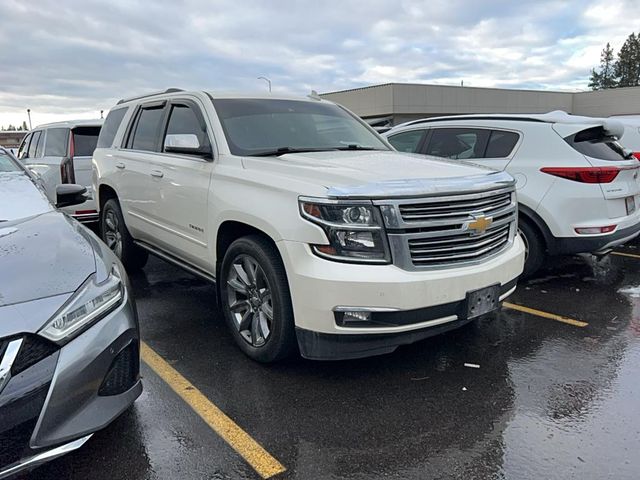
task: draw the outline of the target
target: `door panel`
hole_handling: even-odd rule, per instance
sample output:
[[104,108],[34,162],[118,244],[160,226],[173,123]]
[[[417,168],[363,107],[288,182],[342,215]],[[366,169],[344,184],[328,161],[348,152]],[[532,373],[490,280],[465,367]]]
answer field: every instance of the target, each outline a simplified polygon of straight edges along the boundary
[[113,166],[116,173],[114,180],[118,186],[120,201],[126,223],[133,237],[137,239],[150,241],[157,233],[158,229],[157,222],[153,220],[157,215],[157,192],[159,188],[157,181],[150,174],[158,166],[154,163],[157,156],[165,113],[165,102],[154,102],[141,105],[135,115],[129,130],[124,148],[117,151],[113,156]]
[[[156,220],[160,226],[155,241],[159,247],[185,260],[206,270],[210,269],[208,237],[208,196],[213,162],[198,155],[177,154],[164,152],[155,158],[156,169],[154,180],[157,184],[156,199]],[[180,136],[195,136],[199,145],[206,149],[211,150],[209,138],[201,107],[192,100],[176,99],[169,104],[165,130],[165,135]],[[163,137],[163,150],[165,141]]]
[[154,241],[159,247],[204,269],[210,266],[208,259],[208,198],[210,181],[213,163],[205,160],[183,156],[165,154],[156,156],[155,169],[162,173],[162,177],[153,177],[153,181],[156,185],[156,207],[154,219],[160,227],[156,231],[156,237]]

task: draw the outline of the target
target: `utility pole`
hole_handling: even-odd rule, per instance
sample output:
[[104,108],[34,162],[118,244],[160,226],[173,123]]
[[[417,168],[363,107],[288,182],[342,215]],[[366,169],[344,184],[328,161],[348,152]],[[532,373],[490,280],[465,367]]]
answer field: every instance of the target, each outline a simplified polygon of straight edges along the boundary
[[29,122],[29,130],[32,130],[32,124],[31,120],[30,109],[27,109],[27,111]]
[[261,76],[256,78],[264,80],[268,83],[268,89],[271,94],[271,81],[267,77]]

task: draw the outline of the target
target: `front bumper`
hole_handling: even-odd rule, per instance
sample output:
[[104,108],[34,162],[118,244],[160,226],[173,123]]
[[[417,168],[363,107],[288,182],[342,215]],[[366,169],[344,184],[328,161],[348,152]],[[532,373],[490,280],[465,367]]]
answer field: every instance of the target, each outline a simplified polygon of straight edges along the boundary
[[[411,311],[393,312],[399,319],[420,324],[423,328],[397,333],[354,335],[328,334],[297,328],[296,333],[301,354],[304,358],[316,360],[341,360],[361,358],[384,354],[393,352],[398,346],[410,344],[461,327],[474,320],[466,317],[466,301],[458,301],[445,304]],[[501,287],[501,301],[511,294],[516,288],[516,279]]]
[[[139,336],[135,306],[128,294],[121,306],[67,344],[10,379],[0,394],[0,479],[38,465],[43,462],[67,452],[81,440],[106,426],[132,404],[143,390],[139,377]],[[127,368],[131,368],[130,375],[124,375],[128,382],[115,390],[111,384],[105,389],[109,379],[118,374],[114,369],[120,368],[124,357],[128,360]],[[135,350],[135,358],[130,354]]]
[[[396,341],[401,333],[414,332],[415,335],[405,335],[404,339],[418,338],[426,329],[439,327],[436,333],[446,327],[453,328],[463,321],[456,311],[448,311],[445,307],[464,302],[468,292],[496,284],[503,286],[509,285],[522,273],[524,258],[524,249],[521,239],[516,235],[513,244],[499,255],[478,265],[423,271],[405,271],[393,265],[365,265],[343,264],[321,259],[314,255],[306,244],[288,241],[277,242],[287,272],[300,349],[303,356],[313,358],[354,358],[348,350],[343,356],[337,351],[331,350],[326,356],[318,355],[310,348],[308,338],[326,335],[337,336],[358,336],[366,340],[378,336],[385,335],[392,339],[389,351],[406,341]],[[399,312],[422,311],[423,315],[415,321],[399,325],[367,327],[345,327],[337,325],[334,314],[335,307],[345,307],[386,309]],[[339,340],[340,346],[356,340]],[[365,356],[373,354],[364,352],[356,356]],[[503,298],[511,292],[504,292]]]

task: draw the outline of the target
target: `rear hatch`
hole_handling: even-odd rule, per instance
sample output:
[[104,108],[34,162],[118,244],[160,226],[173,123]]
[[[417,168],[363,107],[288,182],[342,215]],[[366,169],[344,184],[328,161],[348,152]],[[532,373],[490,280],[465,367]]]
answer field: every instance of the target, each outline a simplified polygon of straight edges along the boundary
[[629,151],[624,149],[617,140],[622,134],[624,128],[619,129],[605,123],[592,125],[556,124],[553,127],[573,149],[582,154],[593,168],[599,169],[594,172],[600,176],[599,184],[605,198],[609,200],[622,199],[629,199],[625,205],[629,207],[626,212],[617,209],[615,217],[631,213],[636,210],[633,204],[637,205],[640,192],[640,186],[639,175],[640,163]]
[[75,182],[90,189],[91,183],[92,156],[96,146],[101,127],[99,126],[79,126],[71,130],[72,136],[70,142],[70,155],[73,160],[75,178]]

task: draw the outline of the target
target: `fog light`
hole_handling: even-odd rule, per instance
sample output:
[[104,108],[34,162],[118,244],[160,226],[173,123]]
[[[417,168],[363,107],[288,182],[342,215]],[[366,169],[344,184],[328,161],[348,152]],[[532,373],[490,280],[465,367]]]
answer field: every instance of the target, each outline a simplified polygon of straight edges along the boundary
[[371,312],[361,311],[344,311],[343,314],[343,322],[369,322],[371,319]]
[[575,228],[575,232],[579,234],[598,234],[609,233],[615,230],[616,225],[608,225],[610,226],[596,227],[591,227]]

